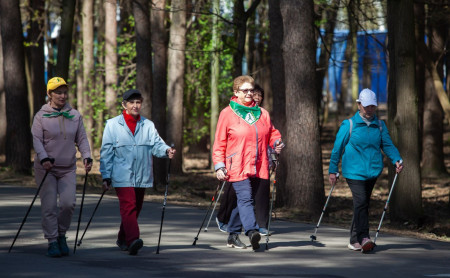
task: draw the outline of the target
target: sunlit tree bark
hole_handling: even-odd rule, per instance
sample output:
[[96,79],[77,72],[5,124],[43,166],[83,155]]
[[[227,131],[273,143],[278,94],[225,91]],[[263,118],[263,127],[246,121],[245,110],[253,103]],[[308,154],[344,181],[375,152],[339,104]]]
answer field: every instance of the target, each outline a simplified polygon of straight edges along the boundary
[[178,151],[173,159],[171,169],[175,173],[182,173],[182,161],[183,115],[183,98],[184,82],[185,60],[186,32],[186,4],[185,0],[173,0],[171,9],[172,17],[172,22],[170,28],[170,33],[168,57],[168,92],[167,97],[169,101],[167,122],[169,123],[167,127],[167,143],[173,143]]
[[280,4],[284,30],[283,45],[283,51],[286,92],[286,114],[290,116],[286,118],[286,137],[287,146],[284,151],[288,161],[287,168],[286,193],[282,196],[284,205],[291,208],[298,208],[311,216],[316,216],[320,214],[324,198],[324,186],[322,166],[317,99],[315,76],[316,60],[315,62],[316,43],[314,29],[314,5],[313,0],[298,1],[292,0],[281,0]]

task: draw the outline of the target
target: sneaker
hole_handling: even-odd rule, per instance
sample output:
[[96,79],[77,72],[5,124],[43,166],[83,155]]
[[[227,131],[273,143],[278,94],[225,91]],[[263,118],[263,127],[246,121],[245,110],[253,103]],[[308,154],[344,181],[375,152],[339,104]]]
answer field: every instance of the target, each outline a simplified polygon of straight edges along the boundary
[[224,223],[219,221],[217,217],[216,218],[216,222],[220,231],[226,233],[227,231],[227,224]]
[[349,243],[347,247],[348,247],[348,249],[355,251],[361,251],[361,245],[357,242],[355,243]]
[[65,235],[59,235],[58,239],[57,237],[57,242],[59,246],[60,252],[62,256],[68,256],[69,254],[69,248],[67,244]]
[[238,234],[230,234],[227,241],[227,247],[234,248],[242,249],[246,249],[246,245],[241,242]]
[[256,250],[260,248],[259,242],[261,238],[261,236],[257,230],[253,230],[248,233],[249,239],[253,250]]
[[374,247],[374,245],[373,241],[369,238],[363,238],[361,246],[361,252],[363,252],[363,253],[371,251]]
[[50,257],[61,257],[61,253],[58,242],[56,241],[55,241],[48,244],[48,250],[46,255]]
[[270,236],[272,232],[273,231],[269,232],[266,228],[259,228],[259,233],[261,236],[265,236],[269,235]]
[[135,239],[128,247],[129,256],[130,255],[135,255],[139,252],[137,251],[143,247],[143,243],[142,239]]
[[116,242],[116,245],[123,251],[128,251],[128,247],[125,241],[122,241],[118,239]]

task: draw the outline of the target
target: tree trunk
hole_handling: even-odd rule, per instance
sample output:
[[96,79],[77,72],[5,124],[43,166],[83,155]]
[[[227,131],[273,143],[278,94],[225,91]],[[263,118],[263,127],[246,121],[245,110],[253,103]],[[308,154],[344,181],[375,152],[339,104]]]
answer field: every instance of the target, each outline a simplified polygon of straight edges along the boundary
[[[220,40],[219,42],[220,35],[218,29],[218,16],[213,15],[212,25],[212,48],[211,71],[211,101],[210,134],[210,157],[212,157],[212,147],[214,144],[215,135],[216,131],[216,126],[218,121],[219,113],[219,94],[218,89],[220,72],[218,71],[220,70],[219,63],[220,63],[219,56],[219,48]],[[220,14],[220,0],[213,0],[213,7],[212,9],[214,14]],[[210,163],[210,167],[214,168],[214,164]]]
[[285,152],[289,161],[286,185],[287,194],[282,196],[287,207],[297,208],[312,216],[319,216],[324,198],[324,185],[322,168],[319,123],[317,106],[318,102],[315,85],[315,72],[316,64],[315,59],[316,45],[314,27],[314,4],[312,0],[304,1],[284,0],[280,3],[284,30],[283,53],[285,68],[286,99],[290,99],[286,104],[286,114],[290,116],[286,118],[287,138]]
[[[417,94],[415,86],[415,50],[414,19],[413,2],[406,0],[400,0],[396,1],[388,1],[388,28],[389,44],[392,44],[389,48],[390,73],[389,82],[395,82],[393,86],[389,86],[389,96],[395,95],[396,102],[388,102],[389,106],[395,105],[395,113],[389,112],[389,116],[390,126],[396,128],[394,141],[400,152],[404,161],[405,167],[398,180],[392,197],[391,208],[391,213],[393,220],[400,221],[411,221],[417,223],[422,214],[421,185],[418,122]],[[395,169],[390,166],[391,173]]]
[[[348,100],[349,96],[349,81],[350,73],[349,71],[351,55],[352,41],[349,34],[346,39],[347,43],[346,44],[344,57],[344,62],[342,63],[343,67],[341,77],[341,86],[340,90],[341,92],[340,96],[338,100],[338,116],[342,116],[347,115],[346,110],[346,104]],[[336,117],[336,122],[335,129],[336,127],[335,133],[338,130],[340,123],[339,117]]]
[[427,178],[444,176],[447,174],[444,162],[443,143],[443,111],[436,93],[434,89],[432,76],[430,75],[429,71],[426,71],[425,76],[426,83],[425,84],[425,91],[423,119],[422,148],[422,167],[421,172],[423,177],[429,177]]
[[149,6],[150,0],[133,0],[133,13],[135,21],[136,43],[136,73],[137,71],[136,80],[136,87],[141,93],[144,99],[141,111],[141,115],[147,118],[151,118],[152,94],[152,63],[151,40],[150,15]]
[[118,100],[115,86],[118,84],[117,63],[118,59],[117,48],[117,22],[116,18],[117,14],[117,2],[114,0],[104,0],[105,20],[105,87],[105,94],[106,110],[108,115],[107,118],[114,117],[117,113],[117,106]]
[[259,40],[256,46],[254,58],[254,62],[253,75],[252,75],[257,82],[264,90],[264,97],[263,106],[272,116],[273,108],[273,96],[271,86],[270,56],[268,47],[270,43],[269,36],[269,25],[268,16],[269,8],[268,1],[264,1],[258,8],[258,17],[264,20],[259,20],[259,25],[256,27],[259,33]]
[[[420,153],[423,154],[423,129],[424,107],[425,89],[425,73],[426,69],[425,62],[422,55],[420,51],[420,47],[416,47],[416,67],[415,71],[416,75],[416,84],[418,99],[419,130],[419,134],[422,134],[422,137],[419,138],[419,144],[422,148]],[[425,38],[425,7],[423,3],[414,3],[415,26],[415,33],[416,45]]]
[[[271,86],[273,97],[273,106],[272,121],[277,129],[281,132],[282,136],[286,136],[285,130],[286,114],[286,99],[285,84],[284,63],[282,45],[284,33],[283,24],[283,19],[281,13],[279,0],[269,0],[270,39],[269,44],[270,58]],[[276,173],[277,185],[277,191],[276,202],[277,206],[284,206],[284,198],[281,197],[288,195],[286,187],[287,165],[287,154],[282,154],[279,158],[279,165]]]
[[29,174],[31,169],[30,158],[31,143],[30,120],[29,106],[25,72],[25,62],[20,9],[20,1],[0,0],[0,7],[1,28],[3,57],[3,72],[5,93],[7,126],[6,129],[6,164],[12,168],[16,172]]
[[92,101],[91,95],[94,90],[94,52],[94,34],[93,30],[94,26],[93,16],[94,0],[85,0],[82,4],[82,13],[83,18],[82,23],[83,52],[83,92],[82,98],[83,100],[82,107],[78,107],[83,117],[87,135],[90,146],[93,146],[93,124]]
[[[432,74],[428,70],[426,74],[425,109],[424,108],[423,134],[422,175],[428,177],[444,177],[448,175],[445,165],[444,158],[444,127],[443,123],[444,117],[444,112],[439,102],[436,91],[434,87]],[[428,43],[433,64],[436,65],[436,70],[439,75],[441,81],[444,79],[444,65],[442,56],[445,52],[445,39],[447,30],[445,24],[439,16],[441,12],[441,8],[433,5],[429,5],[430,20],[428,24],[429,31],[428,36]]]
[[60,34],[58,40],[58,45],[57,62],[55,72],[56,76],[60,76],[66,80],[69,76],[69,70],[70,56],[72,44],[72,40],[74,21],[75,8],[76,4],[76,0],[63,0],[62,3],[61,26]]
[[[83,65],[82,61],[83,57],[83,47],[79,42],[74,45],[74,51],[75,53],[74,58],[80,61],[77,66],[76,70],[74,72],[75,81],[76,85],[76,99],[77,103],[76,104],[77,110],[81,113],[83,113],[83,90],[84,92],[83,83]],[[78,42],[82,40],[82,30],[75,32],[74,41]],[[82,15],[78,15],[76,19],[76,24],[81,26],[83,20]],[[81,10],[82,3],[77,2],[77,6],[78,6],[77,10]],[[70,97],[69,100],[70,102]]]
[[29,41],[31,42],[30,51],[31,88],[33,96],[33,114],[40,110],[41,106],[45,103],[46,92],[46,88],[44,74],[45,70],[44,67],[45,63],[44,50],[44,39],[43,35],[44,29],[44,10],[45,0],[33,0],[31,3],[33,12],[29,36]]
[[[106,37],[102,30],[105,30],[106,22],[105,10],[103,1],[95,1],[94,14],[96,15],[94,25],[94,32],[97,33],[96,38],[97,38],[96,45],[97,50],[95,56],[96,62],[99,66],[94,71],[93,75],[95,80],[92,94],[94,98],[92,106],[93,119],[96,119],[93,122],[93,142],[92,149],[96,148],[100,148],[102,142],[104,122],[105,104],[101,101],[106,99],[105,92],[106,87],[105,84],[106,67],[105,62],[105,57]],[[103,66],[102,71],[97,69]],[[115,27],[110,26],[111,29]]]
[[[153,61],[154,66],[153,75],[152,108],[152,119],[160,135],[166,139],[166,118],[167,96],[167,33],[165,29],[165,10],[166,0],[152,0],[154,6],[151,11],[151,28],[152,44],[154,56]],[[166,169],[164,166],[163,159],[155,158],[153,166],[154,176],[154,187],[156,190],[157,184],[165,184]]]
[[325,11],[325,27],[324,25],[325,34],[322,41],[320,54],[316,74],[316,86],[318,97],[318,105],[320,105],[320,100],[322,97],[322,93],[324,78],[328,70],[328,66],[333,44],[334,32],[339,4],[340,4],[340,0],[333,0],[330,5]]
[[[351,92],[353,103],[354,111],[358,110],[355,102],[358,97],[359,91],[358,59],[357,42],[357,22],[355,16],[355,6],[356,8],[355,0],[349,0],[348,10],[349,30],[349,34],[352,41],[351,46],[352,46],[350,51],[351,53],[351,70],[350,74],[351,78]],[[352,11],[349,10],[354,10]]]
[[245,52],[245,46],[247,27],[247,23],[248,19],[255,11],[257,7],[261,0],[254,0],[251,4],[250,8],[246,12],[244,6],[244,0],[236,0],[234,4],[233,22],[235,27],[235,42],[237,42],[237,46],[235,51],[233,55],[233,61],[234,69],[233,78],[242,75],[242,62],[243,56]]
[[244,53],[245,40],[246,36],[246,28],[247,18],[245,18],[245,14],[244,1],[242,0],[235,0],[234,3],[233,19],[234,27],[234,34],[235,38],[236,48],[233,55],[233,78],[237,77],[242,75],[242,61]]
[[245,47],[244,47],[246,59],[247,69],[247,74],[253,76],[254,76],[255,70],[255,57],[254,53],[256,48],[255,45],[255,40],[256,28],[258,28],[256,25],[256,18],[254,14],[252,14],[249,18],[248,23],[249,29],[248,27],[248,32],[246,32],[246,40]]
[[173,0],[171,9],[172,15],[172,23],[170,27],[170,32],[168,58],[168,93],[167,97],[170,104],[168,107],[167,143],[174,144],[177,151],[175,156],[173,159],[171,169],[173,173],[182,173],[182,155],[183,147],[182,143],[183,133],[183,103],[184,81],[185,57],[186,35],[186,0]]
[[362,83],[362,88],[371,88],[372,81],[371,79],[372,75],[371,70],[371,61],[370,54],[367,53],[367,49],[368,49],[366,42],[367,44],[367,36],[369,35],[364,35],[364,37],[365,43],[363,47],[364,49],[364,53],[362,59],[363,64],[362,66],[363,70]]
[[164,136],[166,133],[166,117],[167,95],[167,33],[165,29],[165,10],[166,0],[157,0],[152,2],[155,5],[151,12],[152,45],[154,54],[153,90],[152,99],[152,119],[159,133]]
[[[6,114],[5,95],[4,79],[3,68],[3,64],[0,64],[0,155],[6,154],[5,153],[6,138],[7,124]],[[2,40],[1,33],[1,27],[0,29],[0,61],[3,61]],[[1,16],[0,18],[0,27],[1,25]]]
[[[425,177],[444,177],[448,175],[446,169],[444,161],[444,144],[443,140],[444,128],[443,124],[444,114],[435,90],[433,82],[433,78],[430,72],[426,70],[426,82],[424,103],[423,122],[422,159],[422,175]],[[445,22],[439,22],[439,14],[440,10],[430,4],[430,18],[434,19],[429,21],[429,30],[428,39],[431,56],[439,74],[441,81],[443,78],[443,63],[441,57],[445,50],[445,37],[446,29],[438,26],[445,26]]]

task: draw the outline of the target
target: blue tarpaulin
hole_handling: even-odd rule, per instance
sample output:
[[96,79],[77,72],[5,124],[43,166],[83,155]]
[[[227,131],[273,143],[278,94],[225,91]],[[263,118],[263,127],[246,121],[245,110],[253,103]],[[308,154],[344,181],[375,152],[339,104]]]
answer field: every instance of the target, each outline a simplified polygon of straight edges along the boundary
[[[387,32],[383,31],[372,31],[368,32],[358,32],[357,37],[357,50],[359,59],[358,61],[359,91],[363,89],[364,66],[369,69],[368,71],[370,75],[364,79],[370,80],[370,85],[366,86],[376,93],[378,98],[378,102],[382,103],[386,103],[387,99],[387,79],[388,75],[387,66],[387,59],[385,46],[386,44]],[[331,51],[331,55],[329,60],[327,80],[324,80],[324,90],[326,90],[327,81],[334,102],[341,94],[342,71],[345,64],[345,50],[347,45],[348,31],[335,31]],[[317,62],[320,55],[320,39],[317,51]],[[351,71],[351,63],[348,63],[349,69],[349,78]]]

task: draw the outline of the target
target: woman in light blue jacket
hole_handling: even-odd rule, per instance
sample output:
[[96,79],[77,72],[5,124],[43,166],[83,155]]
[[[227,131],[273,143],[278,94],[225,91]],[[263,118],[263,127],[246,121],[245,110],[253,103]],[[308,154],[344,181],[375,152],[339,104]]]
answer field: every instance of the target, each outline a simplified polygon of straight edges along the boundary
[[346,180],[351,190],[353,197],[353,218],[350,233],[350,242],[347,247],[351,250],[366,252],[373,250],[374,244],[370,239],[369,228],[368,212],[371,194],[377,179],[382,172],[383,168],[383,151],[393,164],[395,164],[397,173],[401,172],[402,168],[402,159],[397,149],[394,145],[391,139],[387,128],[383,121],[379,120],[375,114],[377,106],[377,101],[375,93],[369,89],[365,89],[360,92],[359,98],[357,101],[359,111],[350,119],[343,121],[336,137],[330,159],[329,172],[329,180],[331,184],[335,183],[337,179],[338,167],[339,161],[342,155],[342,173]]
[[128,251],[130,255],[136,255],[139,249],[143,247],[143,242],[139,237],[140,233],[137,219],[142,208],[146,188],[153,186],[153,163],[152,156],[172,158],[176,150],[170,148],[159,135],[153,123],[139,114],[143,99],[141,93],[137,90],[129,90],[124,93],[122,105],[124,109],[122,114],[107,121],[103,136],[100,163],[100,171],[102,175],[104,189],[109,190],[110,186],[114,187],[120,203],[121,224],[116,243],[122,251]]

